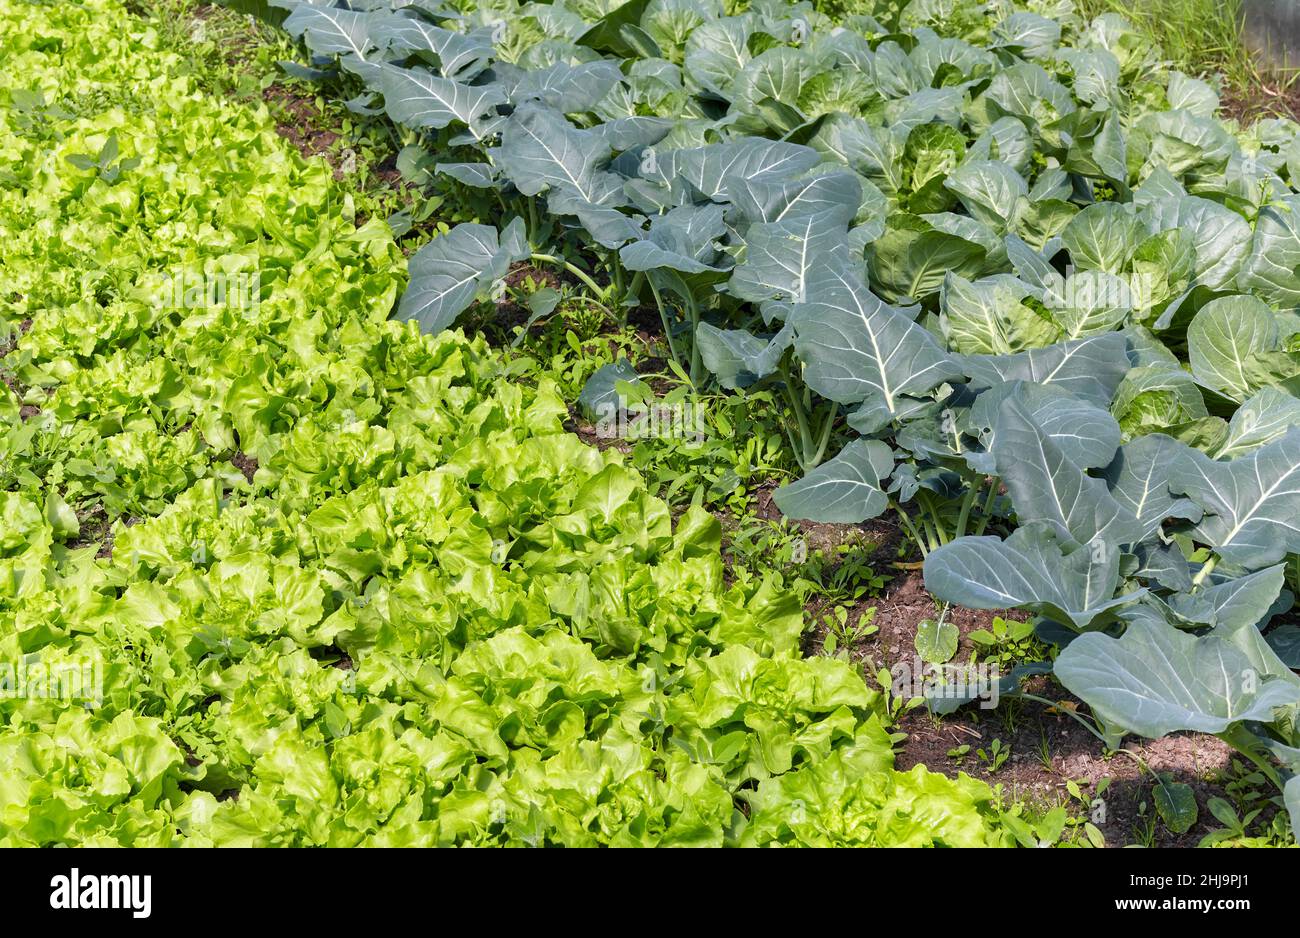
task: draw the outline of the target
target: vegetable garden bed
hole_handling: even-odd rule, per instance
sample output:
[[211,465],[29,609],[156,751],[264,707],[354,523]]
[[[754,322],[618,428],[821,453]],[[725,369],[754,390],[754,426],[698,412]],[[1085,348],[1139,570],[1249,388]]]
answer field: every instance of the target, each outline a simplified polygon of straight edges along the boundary
[[[559,428],[568,411],[550,382],[513,384],[486,345],[448,332],[434,337],[386,317],[403,283],[402,259],[382,221],[355,228],[348,200],[319,161],[304,163],[272,130],[267,114],[203,97],[149,27],[109,0],[52,8],[5,2],[0,11],[22,105],[6,114],[3,216],[11,312],[32,322],[3,361],[15,385],[5,399],[4,647],[32,675],[93,666],[84,699],[22,694],[4,700],[5,844],[315,844],[859,842],[981,844],[1011,841],[989,787],[973,781],[891,771],[891,741],[877,714],[884,701],[845,661],[799,657],[800,608],[766,579],[723,586],[717,521],[698,509],[671,525],[667,508],[613,452],[599,453]],[[159,307],[157,288],[166,270],[235,271],[255,259],[264,266],[257,303]],[[91,507],[114,518],[109,542],[81,543]],[[788,826],[797,799],[803,822]]]
[[[8,73],[0,77],[0,231],[6,240],[0,444],[0,646],[19,674],[88,673],[94,699],[19,692],[0,700],[5,844],[950,845],[1223,841],[1282,844],[1300,813],[1296,588],[1300,499],[1299,124],[1222,120],[1214,84],[1173,70],[1117,15],[1083,19],[1068,0],[883,3],[831,17],[808,4],[651,2],[275,3],[308,55],[281,64],[296,83],[258,91],[276,110],[213,96],[186,65],[186,38],[105,0],[50,7],[0,0]],[[665,431],[613,442],[601,429],[639,405],[698,417],[702,441]],[[960,661],[993,674],[997,711],[958,688]],[[351,133],[392,149],[362,192]],[[947,685],[901,686],[898,668],[944,668]],[[338,132],[310,125],[321,111],[352,115]]]

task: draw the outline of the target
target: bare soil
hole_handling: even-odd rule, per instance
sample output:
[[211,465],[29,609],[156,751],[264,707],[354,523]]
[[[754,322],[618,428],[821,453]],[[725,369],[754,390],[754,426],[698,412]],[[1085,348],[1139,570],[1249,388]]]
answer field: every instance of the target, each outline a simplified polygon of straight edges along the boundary
[[125,527],[131,527],[143,519],[133,516],[124,516],[119,519],[112,519],[108,517],[102,505],[97,504],[78,511],[80,530],[78,537],[67,544],[68,548],[72,550],[98,545],[97,559],[112,559],[114,547],[113,524],[115,520],[120,520]]
[[1257,85],[1247,90],[1226,87],[1221,93],[1221,116],[1237,120],[1244,126],[1264,118],[1277,117],[1300,120],[1300,82],[1287,87],[1281,84],[1260,81]]
[[233,465],[240,471],[248,482],[252,484],[255,473],[259,467],[257,459],[246,454],[241,451],[237,451],[230,456],[229,462]]
[[336,180],[342,180],[344,173],[335,151],[339,136],[336,132],[321,126],[321,115],[316,111],[314,99],[286,85],[274,84],[263,91],[263,98],[277,118],[277,132],[294,146],[305,158],[320,157],[328,163]]

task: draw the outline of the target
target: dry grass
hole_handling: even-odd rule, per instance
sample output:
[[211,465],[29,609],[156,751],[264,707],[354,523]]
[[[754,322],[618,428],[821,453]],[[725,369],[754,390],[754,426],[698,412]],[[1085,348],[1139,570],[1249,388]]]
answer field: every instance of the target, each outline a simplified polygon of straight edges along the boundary
[[1126,0],[1077,0],[1081,14],[1089,18],[1107,12],[1119,13],[1161,47],[1164,57],[1171,66],[1192,75],[1203,76],[1217,73],[1222,75],[1225,100],[1231,110],[1260,114],[1275,113],[1291,116],[1291,95],[1300,71],[1269,66],[1250,49],[1244,29],[1243,0],[1146,0],[1139,4]]

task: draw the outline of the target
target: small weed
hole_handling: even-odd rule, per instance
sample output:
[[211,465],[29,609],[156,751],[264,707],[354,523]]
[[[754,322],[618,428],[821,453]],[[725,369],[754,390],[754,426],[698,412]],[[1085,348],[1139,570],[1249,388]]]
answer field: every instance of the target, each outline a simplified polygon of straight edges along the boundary
[[987,750],[981,747],[976,752],[977,757],[985,766],[990,774],[995,773],[1003,766],[1010,757],[1011,753],[1010,747],[1004,744],[1001,739],[995,738]]
[[1075,846],[1100,848],[1106,846],[1106,839],[1100,828],[1106,824],[1108,811],[1105,795],[1112,780],[1108,777],[1101,779],[1091,793],[1085,791],[1083,785],[1073,780],[1067,780],[1066,787],[1069,798],[1068,804],[1076,809],[1071,812],[1067,821],[1067,842]]
[[975,629],[968,634],[968,639],[977,646],[982,660],[991,664],[995,663],[1005,670],[1023,662],[1044,660],[1049,654],[1049,648],[1035,637],[1033,623],[1006,619],[996,615],[988,629]]
[[823,654],[833,657],[847,658],[853,646],[877,632],[879,628],[873,622],[876,611],[875,607],[868,608],[855,620],[851,620],[851,607],[843,605],[835,605],[831,611],[822,617],[822,624],[826,631],[826,637],[823,643]]

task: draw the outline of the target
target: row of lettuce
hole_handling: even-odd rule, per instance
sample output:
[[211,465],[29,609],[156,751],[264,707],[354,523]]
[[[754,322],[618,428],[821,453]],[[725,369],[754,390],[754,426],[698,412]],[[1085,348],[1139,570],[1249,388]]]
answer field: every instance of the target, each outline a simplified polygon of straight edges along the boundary
[[[546,4],[469,0],[272,0],[312,58],[290,70],[348,93],[354,111],[388,116],[414,141],[406,156],[458,185],[494,190],[519,216],[501,227],[462,225],[418,252],[397,314],[434,333],[448,326],[517,259],[579,256],[601,267],[628,304],[657,307],[674,352],[695,383],[783,389],[799,425],[792,437],[805,477],[777,492],[776,503],[793,518],[855,523],[892,510],[925,556],[926,586],[941,599],[977,608],[1021,608],[1038,616],[1040,635],[1062,647],[1054,672],[1093,712],[1107,737],[1192,730],[1217,734],[1262,767],[1300,822],[1299,626],[1274,621],[1292,607],[1287,571],[1300,548],[1300,244],[1300,124],[1273,118],[1245,127],[1221,119],[1214,86],[1163,66],[1158,51],[1113,13],[1085,22],[1069,0],[921,0],[878,4],[835,24],[808,3],[576,0]],[[828,461],[828,440],[849,437]]]
[[697,508],[676,519],[615,450],[597,451],[561,429],[568,410],[549,380],[525,386],[483,342],[389,318],[406,281],[405,261],[382,221],[355,224],[353,199],[320,161],[305,162],[278,136],[266,111],[207,97],[155,29],[113,0],[44,4],[0,0],[0,240],[4,241],[0,360],[0,843],[7,845],[415,845],[1030,844],[1059,835],[1064,812],[1039,820],[1007,806],[983,782],[894,768],[886,698],[845,661],[800,656],[803,610],[772,576],[724,578],[718,521]]

